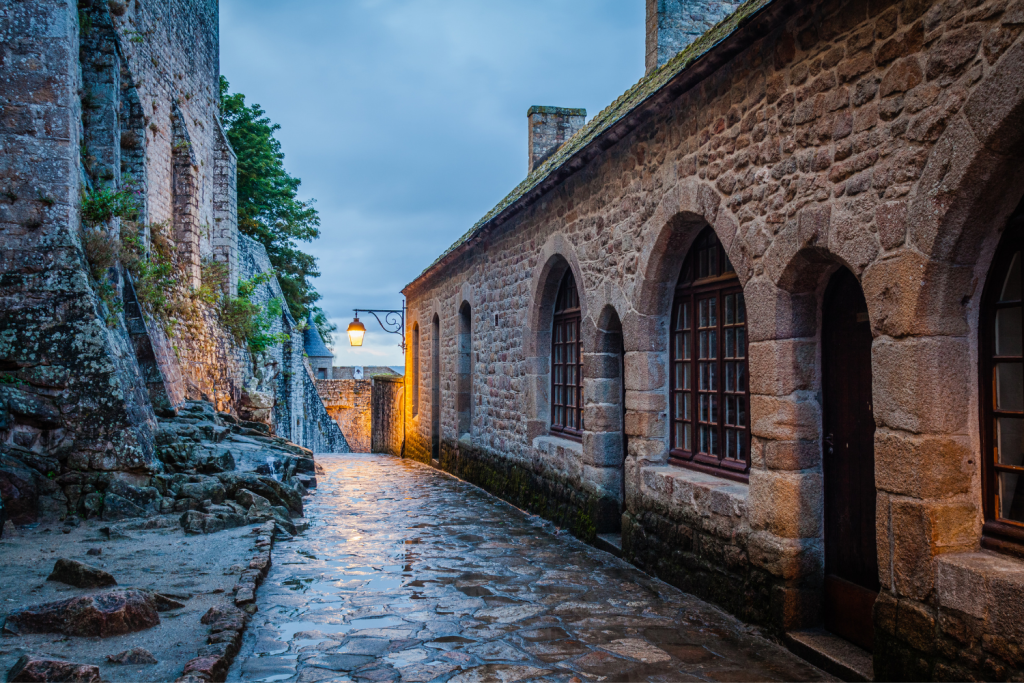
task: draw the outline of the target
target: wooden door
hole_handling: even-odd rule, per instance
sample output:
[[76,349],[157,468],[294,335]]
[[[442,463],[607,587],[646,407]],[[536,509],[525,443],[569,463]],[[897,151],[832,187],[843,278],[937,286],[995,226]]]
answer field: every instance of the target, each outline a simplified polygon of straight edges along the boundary
[[431,454],[432,460],[439,460],[440,451],[440,335],[439,318],[435,315],[432,322],[431,331]]
[[874,477],[874,422],[872,406],[871,333],[867,307],[860,285],[851,272],[844,268],[834,275],[827,288],[823,308],[822,346],[823,351],[824,427],[825,436],[823,452],[825,519],[825,563],[824,616],[827,629],[868,650],[873,646],[872,608],[879,590],[876,538],[876,493]]

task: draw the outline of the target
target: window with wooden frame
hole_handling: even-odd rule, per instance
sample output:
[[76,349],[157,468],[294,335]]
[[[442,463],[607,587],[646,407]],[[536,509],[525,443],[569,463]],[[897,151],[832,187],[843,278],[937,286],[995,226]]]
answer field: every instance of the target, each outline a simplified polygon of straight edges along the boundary
[[419,403],[420,362],[420,335],[418,323],[414,323],[412,330],[412,350],[412,389],[411,393],[412,399],[412,406],[411,410],[413,418],[418,415]]
[[556,299],[552,329],[551,420],[551,432],[581,440],[583,431],[583,404],[582,355],[580,338],[581,312],[577,287],[571,270],[567,270],[560,285]]
[[670,387],[671,441],[670,461],[675,464],[746,482],[750,464],[749,399],[745,302],[739,280],[715,233],[709,226],[698,236],[685,259],[676,289],[672,308],[670,349],[671,359]]
[[1024,338],[1022,272],[1022,250],[1024,246],[1024,213],[1018,210],[1001,241],[991,268],[982,300],[980,336],[981,408],[983,444],[983,482],[985,517],[983,546],[995,550],[1003,550],[1024,556]]

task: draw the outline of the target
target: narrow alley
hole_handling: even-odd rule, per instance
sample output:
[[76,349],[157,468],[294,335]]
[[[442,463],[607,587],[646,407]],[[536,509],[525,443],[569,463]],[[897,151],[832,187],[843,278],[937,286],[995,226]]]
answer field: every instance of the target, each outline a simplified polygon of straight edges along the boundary
[[330,681],[605,681],[799,681],[832,679],[718,608],[647,576],[622,561],[590,547],[466,483],[415,462],[371,455],[320,456],[325,472],[307,506],[310,530],[274,548],[274,566],[258,595],[258,608],[228,680],[321,682]]

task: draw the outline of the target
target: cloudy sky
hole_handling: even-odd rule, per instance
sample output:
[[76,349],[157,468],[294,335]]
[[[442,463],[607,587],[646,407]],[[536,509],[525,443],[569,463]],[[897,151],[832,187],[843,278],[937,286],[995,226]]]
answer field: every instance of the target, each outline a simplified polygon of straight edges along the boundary
[[320,240],[305,247],[318,258],[322,275],[316,282],[322,306],[338,327],[335,365],[402,365],[397,336],[384,333],[371,321],[363,349],[352,349],[343,334],[354,308],[401,308],[400,290],[526,176],[527,110],[532,104],[586,108],[591,118],[643,75],[645,0],[221,0],[221,69],[234,90],[263,106],[277,124],[289,172],[302,179],[302,199],[315,198],[322,220]]

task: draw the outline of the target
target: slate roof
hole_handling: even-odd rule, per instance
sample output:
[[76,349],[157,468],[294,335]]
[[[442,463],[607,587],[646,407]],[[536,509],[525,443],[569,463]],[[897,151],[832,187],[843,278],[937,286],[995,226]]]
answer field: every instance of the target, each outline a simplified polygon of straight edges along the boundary
[[511,208],[545,180],[617,123],[626,117],[718,45],[748,23],[759,13],[777,0],[748,0],[734,12],[704,34],[662,66],[648,74],[597,115],[544,162],[419,275],[408,287],[422,278],[460,247],[482,231],[505,211]]
[[333,358],[334,354],[325,344],[317,330],[314,322],[310,315],[307,327],[304,331],[304,350],[307,356],[311,358],[324,358],[328,357]]

